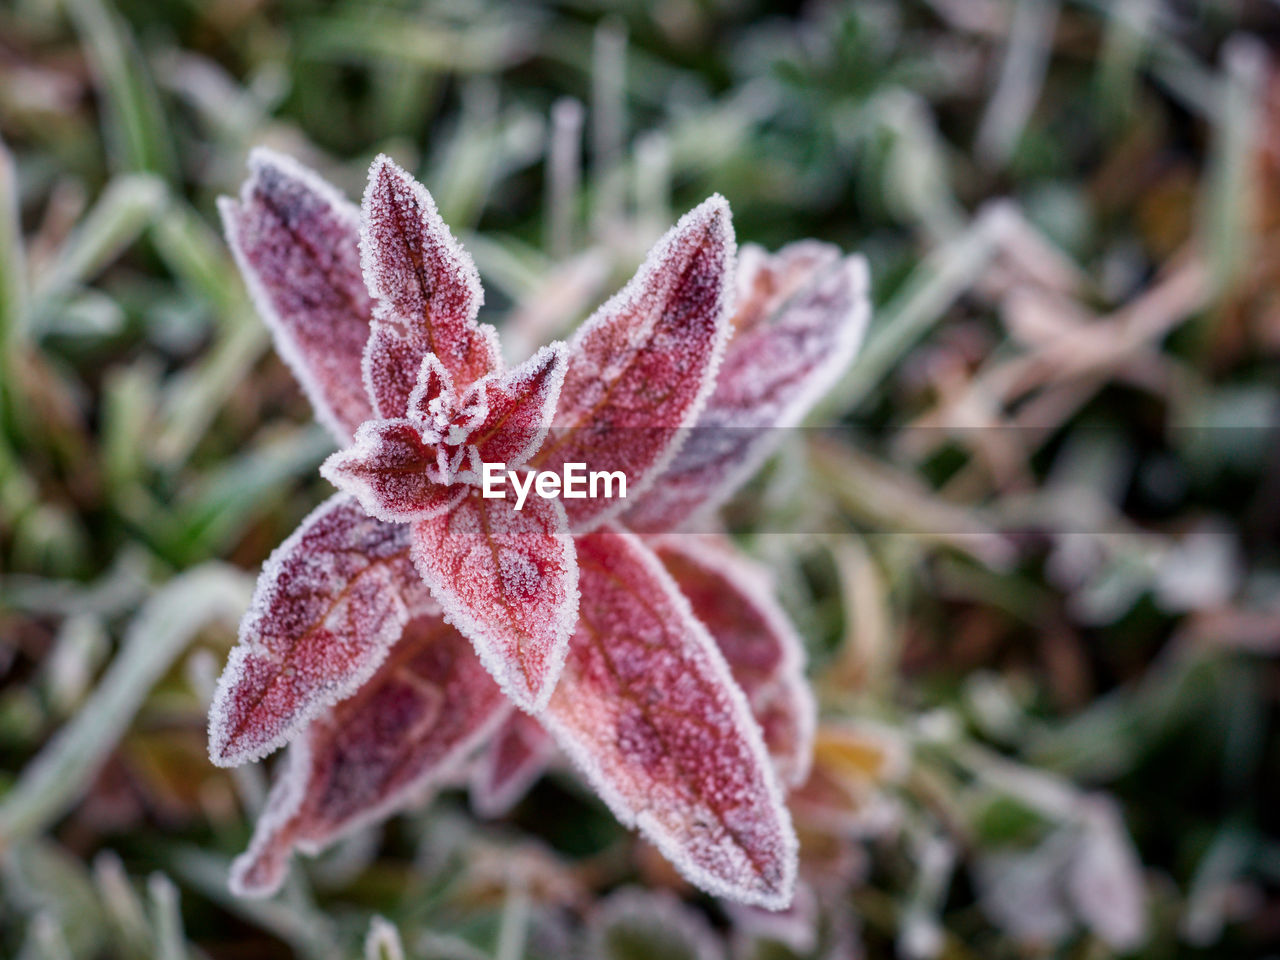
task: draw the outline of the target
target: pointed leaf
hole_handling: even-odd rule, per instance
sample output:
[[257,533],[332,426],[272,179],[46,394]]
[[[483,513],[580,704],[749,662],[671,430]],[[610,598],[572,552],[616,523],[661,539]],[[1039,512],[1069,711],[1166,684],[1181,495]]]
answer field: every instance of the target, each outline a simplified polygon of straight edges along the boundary
[[367,514],[389,523],[404,523],[446,511],[466,495],[466,487],[442,482],[436,447],[425,443],[416,424],[408,419],[366,421],[356,432],[354,446],[331,455],[321,467],[321,474],[338,488],[356,497]]
[[862,257],[842,257],[836,248],[806,240],[769,255],[754,246],[744,247],[739,270],[739,305],[733,321],[733,332],[712,393],[694,428],[667,470],[624,515],[627,525],[638,530],[671,531],[693,516],[715,509],[758,469],[776,447],[785,429],[796,425],[850,364],[860,342],[869,316],[867,269]]
[[507,814],[545,771],[555,751],[554,742],[536,719],[521,711],[513,711],[473,765],[470,780],[470,799],[472,808],[481,816],[495,818]]
[[544,707],[561,669],[577,613],[578,596],[577,569],[564,511],[559,501],[531,495],[517,512],[514,499],[484,499],[477,488],[469,488],[468,496],[448,512],[413,524],[414,556],[416,566],[449,619],[472,641],[480,658],[507,695],[521,708],[535,713]]
[[290,367],[316,410],[317,419],[343,444],[372,412],[362,380],[361,359],[370,330],[372,306],[360,269],[358,209],[314,173],[285,156],[257,148],[249,157],[250,175],[243,188],[239,202],[224,197],[218,202],[228,242],[262,319],[272,331],[278,353]]
[[209,738],[211,759],[220,766],[234,766],[262,757],[287,741],[317,710],[348,695],[373,673],[411,614],[432,606],[411,561],[409,528],[384,524],[367,516],[353,498],[339,494],[319,506],[265,563],[250,607],[240,626],[239,640],[220,679],[210,712]]
[[363,376],[367,391],[377,416],[389,419],[405,417],[408,409],[411,395],[416,386],[424,358],[420,347],[396,326],[374,318],[363,358]]
[[453,409],[456,405],[456,393],[452,379],[439,360],[434,354],[428,354],[423,360],[417,376],[417,381],[407,398],[407,409],[409,418],[421,424],[429,424],[435,420],[442,409]]
[[561,679],[541,720],[623,824],[638,826],[691,882],[716,895],[778,909],[790,903],[796,875],[796,839],[756,723],[720,652],[658,560],[634,535],[610,528],[577,539],[582,594],[579,621]]
[[400,348],[385,355],[396,360],[395,370],[378,370],[371,361],[366,366],[373,380],[370,389],[382,416],[403,416],[404,408],[383,409],[383,391],[374,389],[380,375],[400,383],[414,384],[424,355],[435,353],[459,390],[500,366],[496,337],[491,327],[478,325],[475,319],[484,297],[473,262],[445,226],[428,191],[387,157],[381,155],[373,162],[363,203],[364,225],[361,238],[361,260],[368,289],[379,303],[378,321],[399,327],[410,350],[404,357]]
[[314,854],[351,831],[412,805],[432,786],[453,778],[472,750],[495,730],[510,708],[462,636],[438,616],[413,619],[385,662],[363,688],[314,721],[305,736],[291,745],[286,766],[273,788],[248,850],[232,866],[232,889],[241,896],[266,896],[275,890],[283,879],[292,848]]
[[[587,321],[572,340],[570,359],[551,434],[533,461],[538,468],[559,471],[565,462],[585,462],[589,471],[624,471],[628,495],[632,499],[666,467],[709,394],[727,335],[735,241],[727,202],[717,194],[684,216],[653,249],[631,282]],[[624,500],[586,499],[565,501],[574,531],[584,531],[627,506]]]
[[493,379],[483,381],[476,387],[485,390],[488,415],[471,436],[469,442],[474,444],[482,461],[505,464],[509,469],[522,465],[535,453],[547,434],[566,371],[568,352],[564,344],[557,342],[541,349],[523,364]]
[[806,779],[811,763],[817,715],[816,703],[805,675],[804,645],[775,599],[769,575],[714,538],[687,534],[658,537],[649,542],[692,606],[695,616],[708,628],[752,708],[782,783],[796,787]]

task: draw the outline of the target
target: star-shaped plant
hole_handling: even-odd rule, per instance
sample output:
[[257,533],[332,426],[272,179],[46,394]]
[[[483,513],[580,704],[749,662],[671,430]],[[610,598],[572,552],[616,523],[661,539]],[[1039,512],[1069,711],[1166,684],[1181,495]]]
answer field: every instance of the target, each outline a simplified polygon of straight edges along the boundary
[[[441,220],[428,191],[383,156],[373,162],[362,211],[289,158],[259,150],[240,199],[221,202],[228,241],[277,347],[342,448],[321,470],[342,491],[317,508],[267,561],[210,711],[210,754],[219,766],[255,761],[289,741],[292,747],[247,851],[233,867],[233,890],[263,896],[280,885],[292,849],[311,852],[468,774],[478,811],[500,813],[524,791],[558,744],[623,823],[638,827],[692,882],[715,894],[776,909],[791,902],[797,846],[782,792],[806,777],[815,715],[800,642],[773,598],[767,577],[720,539],[671,533],[724,500],[769,454],[777,427],[794,424],[851,359],[867,317],[865,265],[825,245],[803,241],[772,256],[749,246],[737,266],[728,203],[716,195],[687,214],[657,245],[631,282],[587,320],[569,344],[553,343],[513,369],[504,368],[494,328],[476,322],[483,295],[474,266]],[[519,472],[560,470],[569,462],[626,474],[627,499],[485,498],[481,488],[485,462]]]

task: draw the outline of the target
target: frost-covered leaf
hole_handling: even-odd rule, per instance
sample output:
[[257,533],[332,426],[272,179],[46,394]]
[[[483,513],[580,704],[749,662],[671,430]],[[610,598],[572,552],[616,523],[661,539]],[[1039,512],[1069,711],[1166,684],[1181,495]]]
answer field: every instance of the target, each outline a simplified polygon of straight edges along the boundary
[[722,943],[704,916],[682,902],[668,891],[652,891],[629,888],[615,892],[601,902],[587,919],[584,955],[589,960],[638,960],[651,957],[666,960],[723,960],[725,955]]
[[287,741],[317,710],[348,695],[373,673],[411,615],[433,607],[412,564],[408,527],[385,524],[369,517],[352,498],[339,494],[318,507],[265,563],[250,607],[241,624],[239,638],[220,679],[210,713],[209,736],[210,756],[217,765],[232,766],[262,757]]
[[467,496],[450,511],[412,524],[416,566],[449,619],[473,642],[481,660],[516,705],[533,713],[544,707],[562,667],[578,608],[578,573],[563,507],[558,500],[531,496],[517,512],[514,499],[483,499],[478,488],[468,488]]
[[385,332],[371,338],[371,352],[365,366],[371,397],[379,403],[380,416],[403,416],[404,407],[382,408],[396,396],[395,385],[414,385],[424,356],[430,352],[438,357],[459,390],[501,366],[494,329],[475,321],[484,297],[473,262],[445,226],[427,189],[382,154],[372,164],[362,207],[361,260],[368,291],[378,301],[377,323],[392,326],[404,337],[402,343],[387,348]]
[[577,539],[582,596],[577,627],[561,679],[541,720],[623,824],[637,826],[690,881],[717,895],[777,909],[791,901],[796,873],[796,838],[760,733],[722,655],[654,554],[633,535],[611,527]]
[[[624,289],[604,305],[579,329],[570,346],[570,360],[550,436],[534,461],[539,468],[559,471],[565,462],[585,462],[589,471],[624,471],[629,498],[634,498],[667,464],[683,439],[683,430],[695,421],[712,386],[727,335],[735,244],[728,203],[717,194],[684,216],[650,252],[648,259]],[[584,531],[626,506],[626,500],[588,499],[566,501],[574,531]]]
[[554,743],[536,719],[520,711],[514,711],[472,765],[470,781],[470,799],[472,808],[482,817],[499,817],[509,812],[543,773],[555,751]]
[[485,419],[472,433],[468,442],[475,445],[481,461],[505,464],[509,469],[524,464],[537,450],[546,436],[565,375],[568,352],[564,344],[557,342],[541,349],[526,362],[505,373],[480,382],[476,389],[483,389],[488,413]]
[[249,849],[233,864],[232,887],[239,895],[264,896],[276,890],[283,878],[292,849],[314,854],[349,832],[414,804],[433,785],[452,779],[471,751],[501,723],[510,707],[477,659],[468,641],[436,615],[412,620],[384,663],[359,691],[313,721],[305,736],[293,743],[256,828]]
[[707,536],[665,535],[649,542],[692,606],[695,616],[707,627],[748,700],[783,784],[796,787],[806,779],[811,764],[817,707],[804,672],[805,660],[803,643],[774,598],[773,587],[766,572]]
[[453,413],[456,409],[456,392],[452,378],[434,354],[428,354],[423,360],[415,382],[406,398],[407,416],[435,434],[439,432],[439,419],[444,412]]
[[367,514],[390,523],[403,523],[446,511],[466,494],[466,487],[448,483],[449,477],[441,474],[437,447],[425,442],[416,423],[407,419],[366,421],[356,432],[354,445],[330,456],[321,467],[322,475],[340,489],[356,497]]
[[761,466],[780,440],[783,430],[799,423],[808,409],[828,390],[854,357],[869,316],[866,261],[857,256],[843,258],[836,248],[810,241],[791,244],[772,256],[753,246],[744,246],[738,270],[738,307],[733,319],[731,336],[713,391],[688,438],[668,468],[625,514],[625,522],[635,530],[670,531],[692,516],[718,507]]
[[364,383],[377,416],[390,419],[403,417],[408,409],[411,395],[416,386],[418,373],[425,361],[420,348],[395,325],[375,319],[372,324],[367,343],[364,348],[363,371]]
[[360,212],[330,185],[288,157],[258,148],[249,157],[250,174],[238,201],[223,197],[219,203],[227,239],[259,312],[272,331],[278,354],[288,363],[316,410],[317,417],[343,444],[372,411],[362,381],[361,359],[370,330],[372,303],[361,275],[359,247]]

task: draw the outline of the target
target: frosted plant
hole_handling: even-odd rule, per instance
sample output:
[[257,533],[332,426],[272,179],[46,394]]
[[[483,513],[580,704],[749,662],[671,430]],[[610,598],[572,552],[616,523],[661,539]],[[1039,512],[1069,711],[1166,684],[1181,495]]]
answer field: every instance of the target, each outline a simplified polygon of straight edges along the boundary
[[[827,246],[805,241],[772,255],[747,247],[738,263],[728,204],[716,195],[690,212],[660,241],[630,283],[586,321],[569,344],[555,343],[505,370],[494,328],[476,322],[483,295],[473,263],[444,225],[427,190],[383,156],[373,162],[362,210],[285,156],[258,150],[240,198],[220,204],[228,239],[260,312],[323,423],[341,446],[321,471],[341,491],[314,511],[268,560],[210,709],[210,755],[219,766],[239,765],[291,744],[249,848],[232,867],[232,888],[242,895],[267,895],[279,887],[293,849],[314,853],[352,829],[422,801],[434,787],[467,779],[478,813],[500,815],[534,782],[559,747],[623,823],[639,828],[691,881],[714,894],[771,909],[786,907],[795,887],[796,843],[783,792],[806,778],[816,718],[800,642],[772,595],[768,577],[722,540],[671,533],[724,500],[770,452],[771,428],[794,424],[853,356],[867,317],[865,266]],[[483,466],[496,462],[522,477],[576,463],[626,474],[627,499],[532,497],[523,504],[483,496]]]

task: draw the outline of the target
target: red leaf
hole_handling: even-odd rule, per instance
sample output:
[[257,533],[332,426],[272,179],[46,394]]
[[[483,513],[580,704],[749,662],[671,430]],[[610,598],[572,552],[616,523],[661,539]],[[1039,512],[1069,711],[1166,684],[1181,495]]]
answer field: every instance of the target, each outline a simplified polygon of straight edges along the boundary
[[452,412],[456,406],[456,394],[452,379],[435,354],[428,354],[423,361],[412,390],[406,397],[408,417],[425,426],[434,426],[440,412],[447,409]]
[[734,330],[717,377],[716,386],[696,424],[670,466],[625,514],[626,525],[638,530],[671,531],[693,515],[714,510],[763,464],[787,428],[797,425],[811,406],[827,391],[853,359],[869,317],[867,270],[862,257],[842,258],[837,248],[809,241],[792,244],[772,256],[753,246],[744,246],[739,269],[739,305],[733,321]]
[[368,514],[388,523],[408,522],[447,511],[466,494],[466,487],[451,484],[448,470],[441,467],[438,447],[424,442],[417,423],[406,419],[366,421],[356,432],[354,446],[331,455],[321,467],[321,474],[338,488],[355,496]]
[[[735,244],[728,203],[717,194],[687,214],[650,252],[647,261],[623,290],[599,309],[580,329],[571,344],[570,359],[550,437],[533,462],[540,469],[559,471],[565,462],[585,462],[589,471],[624,471],[629,497],[634,498],[667,464],[683,438],[682,430],[695,420],[710,390],[728,332],[728,311]],[[583,499],[565,502],[574,531],[584,531],[627,506],[625,500]]]
[[221,197],[219,205],[228,242],[261,317],[272,331],[278,353],[290,367],[316,410],[317,419],[343,444],[372,411],[362,381],[361,358],[369,332],[372,305],[361,274],[359,251],[359,211],[326,182],[288,157],[260,148],[250,153],[250,172],[239,201]]
[[232,866],[232,889],[239,895],[266,896],[280,886],[292,848],[315,854],[345,834],[414,804],[430,787],[451,778],[478,744],[491,734],[510,709],[465,639],[437,616],[414,619],[375,675],[357,693],[314,721],[306,735],[291,746],[286,768],[274,785],[248,850]]
[[364,350],[363,365],[364,382],[377,417],[390,419],[405,417],[424,360],[422,351],[415,341],[403,334],[397,326],[375,318]]
[[241,624],[239,638],[218,685],[210,713],[210,754],[215,765],[234,766],[265,756],[288,740],[316,711],[350,694],[373,673],[411,615],[432,606],[411,561],[409,528],[384,524],[367,516],[352,498],[339,494],[318,507],[269,558],[258,581],[253,601]]
[[475,386],[484,390],[488,411],[487,417],[473,432],[468,442],[474,444],[482,461],[505,464],[509,469],[524,464],[537,450],[546,436],[565,375],[568,351],[562,343],[557,342],[541,349],[523,364],[499,376],[482,381]]
[[533,713],[543,708],[559,675],[578,608],[577,568],[563,508],[558,500],[530,496],[520,511],[514,509],[514,499],[484,499],[477,488],[468,488],[468,496],[449,512],[413,524],[414,558],[420,573],[451,622],[471,639],[481,660],[516,705]]
[[795,835],[758,728],[721,654],[660,562],[634,535],[609,528],[577,539],[582,595],[578,625],[562,675],[542,721],[623,824],[638,826],[691,882],[716,895],[774,908],[787,906],[794,888],[797,852]]
[[804,673],[805,659],[803,643],[774,598],[773,586],[766,572],[725,547],[708,542],[714,538],[691,535],[669,535],[648,541],[691,605],[695,616],[709,629],[752,709],[782,783],[793,787],[805,782],[811,764],[817,715],[816,703]]
[[513,711],[473,764],[470,781],[470,799],[472,808],[483,817],[500,817],[510,811],[544,772],[555,751],[554,743],[536,719],[520,711]]
[[[378,400],[381,416],[404,416],[404,407],[382,408],[391,397],[378,386],[382,372],[390,384],[415,384],[423,356],[434,352],[460,390],[501,365],[494,329],[475,322],[484,295],[473,262],[445,226],[428,191],[387,157],[380,155],[372,164],[363,203],[364,227],[361,238],[361,260],[368,289],[379,303],[378,320],[398,326],[411,350],[389,350],[367,362],[371,396]],[[392,358],[395,362],[394,370],[380,371],[375,362]]]

